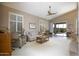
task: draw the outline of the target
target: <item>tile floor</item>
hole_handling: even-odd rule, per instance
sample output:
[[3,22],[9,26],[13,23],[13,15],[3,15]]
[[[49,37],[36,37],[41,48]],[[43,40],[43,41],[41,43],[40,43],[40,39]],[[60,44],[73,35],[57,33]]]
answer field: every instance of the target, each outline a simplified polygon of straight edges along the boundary
[[17,48],[15,48],[17,49],[12,52],[12,56],[68,56],[69,54],[69,44],[70,40],[66,37],[52,37],[48,39],[50,40],[42,44],[40,44],[34,41],[35,42],[27,42],[21,49]]

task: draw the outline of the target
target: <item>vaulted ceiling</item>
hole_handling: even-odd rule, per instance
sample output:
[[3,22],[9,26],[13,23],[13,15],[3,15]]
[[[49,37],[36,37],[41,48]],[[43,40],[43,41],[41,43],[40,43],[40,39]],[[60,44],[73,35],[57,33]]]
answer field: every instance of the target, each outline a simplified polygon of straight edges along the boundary
[[[76,9],[77,5],[77,3],[75,2],[4,2],[3,4],[12,8],[14,8],[28,13],[45,19],[47,20],[50,20],[63,14],[73,10]],[[54,12],[58,12],[54,15],[52,15],[48,16],[49,5],[50,7],[51,5],[51,11]]]

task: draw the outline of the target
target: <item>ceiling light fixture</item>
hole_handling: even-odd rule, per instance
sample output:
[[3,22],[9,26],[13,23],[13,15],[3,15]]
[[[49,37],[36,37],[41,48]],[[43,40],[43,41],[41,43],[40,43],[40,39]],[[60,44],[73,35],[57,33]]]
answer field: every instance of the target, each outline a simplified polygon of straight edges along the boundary
[[52,12],[51,10],[51,6],[49,6],[48,15],[48,16],[50,15],[54,15],[58,12]]

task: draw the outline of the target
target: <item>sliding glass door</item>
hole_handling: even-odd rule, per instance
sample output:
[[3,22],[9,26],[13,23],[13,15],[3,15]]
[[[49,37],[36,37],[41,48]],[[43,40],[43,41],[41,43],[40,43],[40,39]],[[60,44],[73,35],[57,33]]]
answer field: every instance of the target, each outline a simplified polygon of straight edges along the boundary
[[66,36],[67,24],[65,23],[55,23],[54,28],[54,34],[60,36]]

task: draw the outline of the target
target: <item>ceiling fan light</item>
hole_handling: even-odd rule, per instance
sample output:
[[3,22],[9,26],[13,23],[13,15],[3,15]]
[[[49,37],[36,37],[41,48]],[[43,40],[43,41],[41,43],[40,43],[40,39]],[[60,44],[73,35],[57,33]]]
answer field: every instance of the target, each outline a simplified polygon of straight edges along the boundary
[[51,6],[48,7],[51,8]]

